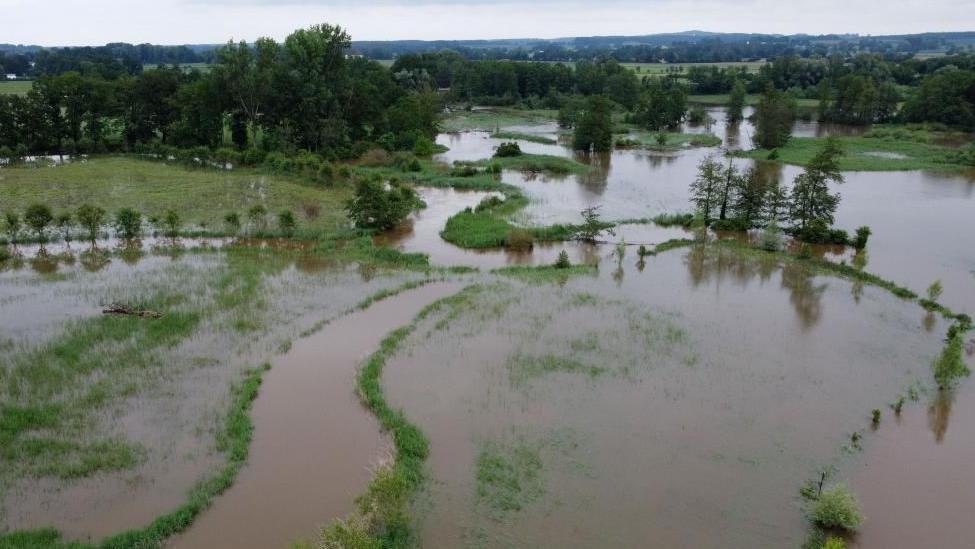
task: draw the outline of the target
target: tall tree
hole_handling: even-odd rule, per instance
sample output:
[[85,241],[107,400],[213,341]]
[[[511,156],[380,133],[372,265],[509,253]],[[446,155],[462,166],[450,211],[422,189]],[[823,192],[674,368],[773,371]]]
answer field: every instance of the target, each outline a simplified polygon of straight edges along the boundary
[[721,188],[726,178],[726,174],[719,161],[712,155],[708,155],[699,163],[697,176],[690,186],[691,201],[695,204],[697,213],[701,216],[706,224],[711,223],[713,213],[718,206],[718,199]]
[[766,90],[756,108],[755,115],[756,132],[753,138],[759,146],[766,149],[773,149],[784,145],[790,137],[792,128],[796,115],[797,104],[791,94],[776,89],[769,86]]
[[587,99],[585,109],[575,127],[573,142],[574,149],[578,150],[609,151],[612,146],[612,108],[608,98],[595,94]]
[[743,113],[746,97],[746,89],[744,84],[741,80],[736,78],[730,92],[729,101],[727,109],[727,118],[728,122],[735,123],[740,122],[743,118]]
[[808,164],[803,172],[795,177],[791,195],[790,212],[799,229],[804,230],[812,221],[819,221],[828,226],[834,222],[834,215],[840,200],[840,195],[829,192],[830,182],[843,183],[843,177],[839,170],[839,158],[844,153],[836,137],[829,137],[823,146]]

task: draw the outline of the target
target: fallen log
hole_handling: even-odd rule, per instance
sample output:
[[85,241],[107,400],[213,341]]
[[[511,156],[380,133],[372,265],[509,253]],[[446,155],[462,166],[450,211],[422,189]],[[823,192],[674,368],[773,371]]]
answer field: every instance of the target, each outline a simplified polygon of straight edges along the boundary
[[103,314],[108,314],[134,316],[138,316],[144,318],[160,318],[162,313],[146,309],[136,309],[126,305],[117,303],[112,303],[103,308]]

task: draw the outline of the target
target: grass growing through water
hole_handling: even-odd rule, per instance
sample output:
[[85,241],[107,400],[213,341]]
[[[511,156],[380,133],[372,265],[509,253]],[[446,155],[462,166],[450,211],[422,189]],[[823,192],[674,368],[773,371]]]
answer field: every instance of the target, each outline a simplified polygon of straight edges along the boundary
[[238,473],[246,462],[253,433],[253,425],[249,415],[252,404],[258,393],[263,373],[271,367],[268,363],[247,372],[242,383],[235,387],[231,407],[223,430],[218,437],[218,449],[227,453],[227,465],[215,476],[197,485],[190,493],[185,503],[175,510],[156,519],[146,528],[124,532],[106,539],[99,544],[65,541],[57,530],[49,528],[31,531],[23,531],[0,535],[0,549],[36,549],[42,547],[53,549],[149,549],[161,547],[166,539],[188,527],[200,512],[207,508],[214,498],[231,486]]
[[457,164],[484,167],[491,165],[497,165],[504,169],[515,170],[532,173],[543,173],[557,176],[573,174],[584,174],[590,172],[592,168],[588,165],[570,158],[549,155],[533,154],[522,154],[517,156],[496,157],[489,159],[484,159],[472,162],[463,162]]
[[511,126],[541,125],[554,122],[558,115],[558,111],[542,109],[531,110],[498,107],[489,109],[480,109],[468,111],[462,110],[456,110],[450,113],[440,124],[442,130],[446,132],[453,132],[477,130],[493,132]]
[[547,144],[554,145],[558,143],[557,139],[542,135],[510,131],[496,131],[492,133],[491,137],[497,139],[520,140],[543,144]]
[[476,457],[476,486],[478,501],[487,507],[492,516],[499,519],[512,512],[517,512],[543,495],[545,490],[542,474],[543,464],[539,448],[520,442],[509,446],[490,441],[483,444]]
[[508,364],[509,379],[516,385],[522,385],[532,379],[555,373],[584,374],[591,378],[595,378],[607,372],[606,368],[584,363],[575,359],[551,354],[537,356],[518,353],[510,357]]

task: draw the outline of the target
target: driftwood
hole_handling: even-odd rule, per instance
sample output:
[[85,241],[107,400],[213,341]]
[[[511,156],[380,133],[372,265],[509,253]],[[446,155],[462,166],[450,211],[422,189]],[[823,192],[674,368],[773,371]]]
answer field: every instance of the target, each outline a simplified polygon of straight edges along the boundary
[[155,311],[144,309],[136,309],[126,305],[117,303],[113,303],[106,306],[103,310],[103,314],[125,315],[132,316],[138,316],[144,318],[160,318],[162,313]]

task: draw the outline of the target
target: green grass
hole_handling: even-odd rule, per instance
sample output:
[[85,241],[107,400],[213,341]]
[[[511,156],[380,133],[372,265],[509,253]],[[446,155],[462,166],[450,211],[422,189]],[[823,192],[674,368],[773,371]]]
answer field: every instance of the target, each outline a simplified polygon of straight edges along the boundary
[[535,134],[509,131],[497,131],[492,133],[491,137],[497,139],[516,140],[520,140],[543,144],[549,144],[554,145],[558,143],[558,140],[547,136]]
[[592,166],[570,158],[550,155],[526,154],[511,157],[495,157],[488,159],[484,159],[473,162],[458,163],[462,165],[487,166],[492,164],[499,165],[504,169],[516,170],[533,173],[544,173],[554,175],[585,174],[592,170]]
[[509,359],[508,366],[509,378],[515,386],[522,385],[532,379],[555,373],[583,374],[593,379],[607,372],[607,368],[584,363],[573,358],[549,354],[539,356],[516,354]]
[[[869,137],[837,137],[845,153],[840,159],[840,169],[847,171],[888,171],[925,169],[932,170],[953,170],[968,167],[955,163],[951,156],[955,148],[907,140]],[[777,149],[779,161],[789,164],[805,166],[823,146],[825,138],[795,137],[788,141],[786,145]],[[767,159],[771,151],[760,149],[739,153],[743,156],[760,159]],[[897,155],[896,158],[883,158],[876,153]]]
[[[709,106],[726,106],[730,100],[730,94],[714,94],[710,95],[688,95],[688,103],[693,104],[699,104]],[[801,108],[813,108],[818,107],[819,103],[818,99],[812,99],[798,98],[797,105]],[[751,94],[746,96],[746,105],[754,106],[759,103],[761,96]]]
[[[256,204],[263,204],[272,214],[286,208],[293,210],[298,217],[300,230],[318,231],[346,225],[344,204],[352,192],[344,187],[325,188],[285,177],[268,175],[258,170],[241,169],[230,171],[194,169],[128,157],[96,157],[85,162],[71,163],[51,168],[14,167],[4,169],[0,182],[0,193],[4,198],[3,207],[23,211],[32,202],[46,203],[55,210],[72,209],[83,203],[89,203],[113,212],[122,207],[136,208],[147,217],[160,216],[168,209],[176,210],[187,225],[204,225],[208,228],[223,229],[223,216],[230,211],[236,211],[246,223],[246,210]],[[307,212],[308,208],[317,210],[312,217]]]
[[161,547],[166,539],[188,527],[199,514],[211,504],[213,499],[231,486],[240,470],[246,463],[253,431],[253,426],[250,415],[252,404],[257,395],[263,373],[271,367],[267,364],[247,372],[242,383],[234,387],[231,407],[222,432],[218,438],[218,448],[227,454],[227,463],[217,475],[198,484],[191,491],[186,501],[175,510],[157,518],[146,528],[127,531],[110,537],[97,544],[71,541],[66,541],[57,530],[49,528],[0,534],[0,549],[149,549]]
[[572,276],[583,275],[588,275],[592,276],[598,273],[598,265],[579,265],[573,265],[567,268],[560,268],[553,265],[529,266],[516,266],[504,267],[493,270],[492,272],[500,275],[514,277],[535,284],[546,284],[554,282],[560,282],[565,280]]
[[25,95],[33,88],[33,81],[27,81],[19,80],[17,81],[0,81],[0,95],[6,94],[11,95]]
[[492,516],[499,519],[510,513],[519,511],[542,496],[545,492],[544,479],[542,475],[543,465],[540,448],[521,443],[517,443],[509,446],[490,441],[483,444],[478,453],[476,460],[476,493],[479,503],[487,507]]
[[572,240],[577,233],[578,226],[560,224],[538,227],[518,227],[492,211],[475,212],[468,210],[464,210],[448,219],[440,234],[443,239],[460,247],[477,249],[507,246],[513,233],[523,231],[536,241],[561,241]]
[[462,110],[456,110],[448,114],[440,123],[441,129],[446,132],[454,132],[478,130],[482,131],[495,132],[511,126],[530,126],[546,124],[554,122],[559,114],[556,110],[540,109],[532,110],[498,107],[486,109],[478,109],[470,111]]
[[710,133],[695,133],[665,132],[666,140],[662,145],[657,141],[658,133],[633,128],[627,133],[618,134],[614,136],[614,144],[616,148],[639,148],[655,150],[677,150],[698,147],[713,147],[722,145],[722,139]]

